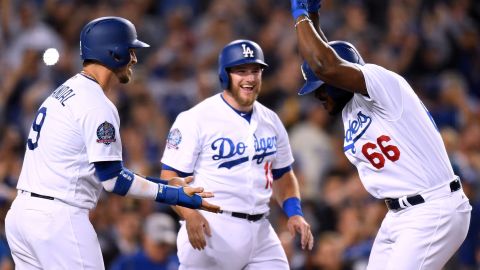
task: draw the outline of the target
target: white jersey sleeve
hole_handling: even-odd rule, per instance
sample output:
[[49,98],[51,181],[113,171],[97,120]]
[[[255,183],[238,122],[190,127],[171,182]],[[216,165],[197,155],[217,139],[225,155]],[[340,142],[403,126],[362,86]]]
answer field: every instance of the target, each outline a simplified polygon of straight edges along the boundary
[[83,138],[86,144],[86,149],[89,162],[108,161],[114,161],[123,160],[121,155],[122,151],[121,140],[119,134],[119,117],[117,111],[110,107],[103,106],[99,107],[93,108],[80,115],[78,120],[81,127]]
[[161,162],[163,163],[185,173],[192,173],[194,169],[196,159],[200,151],[199,133],[196,120],[194,115],[183,112],[178,115],[168,134],[166,144],[166,150]]
[[386,119],[393,120],[397,119],[402,114],[403,108],[403,95],[401,90],[403,78],[388,70],[380,66],[366,65],[370,68],[361,68],[364,75],[366,86],[369,98],[367,96],[366,100],[371,102],[371,106],[375,108],[382,117]]

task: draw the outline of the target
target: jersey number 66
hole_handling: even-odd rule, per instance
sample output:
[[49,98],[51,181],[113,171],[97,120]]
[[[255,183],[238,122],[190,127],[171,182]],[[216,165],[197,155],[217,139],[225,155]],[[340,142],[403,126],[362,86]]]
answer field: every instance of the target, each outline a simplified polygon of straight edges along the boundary
[[[367,159],[375,168],[380,169],[384,167],[385,163],[385,157],[393,162],[397,161],[400,157],[400,150],[394,145],[387,145],[386,143],[392,139],[387,135],[383,135],[377,138],[377,144],[372,143],[373,142],[368,142],[363,145],[362,150],[363,154]],[[381,149],[381,153],[372,150],[377,149],[377,145]]]

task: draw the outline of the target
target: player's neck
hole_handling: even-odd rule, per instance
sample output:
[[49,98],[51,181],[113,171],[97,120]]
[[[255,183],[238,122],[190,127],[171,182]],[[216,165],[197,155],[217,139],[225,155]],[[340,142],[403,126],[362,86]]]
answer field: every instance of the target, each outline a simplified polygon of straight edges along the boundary
[[92,65],[85,66],[81,72],[83,75],[97,82],[103,90],[104,92],[108,92],[111,88],[114,77],[115,77],[112,71],[111,71],[107,68],[101,65],[91,64]]
[[228,90],[224,90],[222,94],[222,96],[225,102],[226,102],[234,109],[240,112],[251,112],[253,109],[253,104],[248,106],[239,104]]

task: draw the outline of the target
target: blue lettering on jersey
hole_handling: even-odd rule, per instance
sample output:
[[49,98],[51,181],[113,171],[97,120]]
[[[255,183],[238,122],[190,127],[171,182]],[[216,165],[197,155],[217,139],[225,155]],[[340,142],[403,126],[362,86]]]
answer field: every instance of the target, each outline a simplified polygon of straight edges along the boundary
[[[236,155],[243,155],[247,147],[242,141],[235,145],[231,139],[227,138],[217,138],[211,145],[212,150],[216,150],[217,154],[212,156],[213,161],[214,160],[227,159],[232,157]],[[226,162],[220,164],[218,168],[224,167],[229,169],[237,165],[248,161],[248,157],[244,157],[237,159]]]
[[[253,160],[257,160],[257,164],[261,164],[266,156],[272,155],[276,153],[276,148],[277,138],[276,136],[264,138],[257,139],[257,138],[254,134],[254,144],[255,152],[262,152],[259,154],[255,154],[253,158]],[[268,150],[272,150],[273,148],[273,151],[267,152]]]
[[[212,150],[216,151],[217,153],[211,157],[214,160],[220,160],[234,158],[234,159],[229,160],[220,164],[217,168],[225,168],[230,169],[235,166],[239,165],[248,161],[250,157],[244,156],[247,146],[244,142],[239,142],[235,144],[232,139],[222,137],[222,138],[215,139],[211,145]],[[254,144],[255,154],[253,158],[257,164],[261,164],[267,156],[272,155],[276,153],[276,136],[258,139],[254,134]],[[235,156],[240,156],[239,158],[235,158]]]
[[371,117],[364,114],[360,111],[359,111],[357,115],[357,119],[353,120],[349,120],[348,128],[345,133],[345,139],[344,137],[345,142],[344,151],[345,152],[351,149],[352,153],[355,154],[356,152],[355,145],[354,145],[357,140],[364,134],[372,122],[372,121]]
[[71,88],[67,86],[63,85],[60,86],[52,92],[51,97],[55,98],[56,99],[60,102],[62,106],[65,106],[65,102],[72,97],[76,95],[75,94]]

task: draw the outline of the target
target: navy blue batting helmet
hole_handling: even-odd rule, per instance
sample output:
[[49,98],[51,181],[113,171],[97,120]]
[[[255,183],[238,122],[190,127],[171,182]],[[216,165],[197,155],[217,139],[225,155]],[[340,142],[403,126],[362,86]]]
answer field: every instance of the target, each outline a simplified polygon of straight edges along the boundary
[[80,55],[82,60],[95,60],[108,67],[113,69],[121,67],[129,63],[131,59],[129,49],[134,48],[149,47],[148,44],[138,40],[135,26],[128,20],[118,17],[101,17],[90,22],[83,27],[80,36]]
[[[335,51],[341,58],[349,62],[358,64],[365,65],[364,61],[359,53],[353,45],[347,42],[343,41],[332,41],[328,43]],[[323,80],[318,79],[315,74],[305,60],[301,67],[302,73],[306,82],[298,92],[298,95],[304,95],[310,93],[314,91],[324,84]],[[327,89],[327,92],[334,98],[338,95],[347,95],[353,96],[353,93],[343,90],[335,88],[333,92],[332,89]]]
[[244,64],[255,63],[259,64],[263,67],[268,67],[264,60],[264,56],[262,50],[258,44],[252,41],[248,40],[236,40],[231,42],[224,47],[219,55],[218,66],[219,64],[218,71],[220,82],[222,89],[228,89],[229,83],[228,68]]

